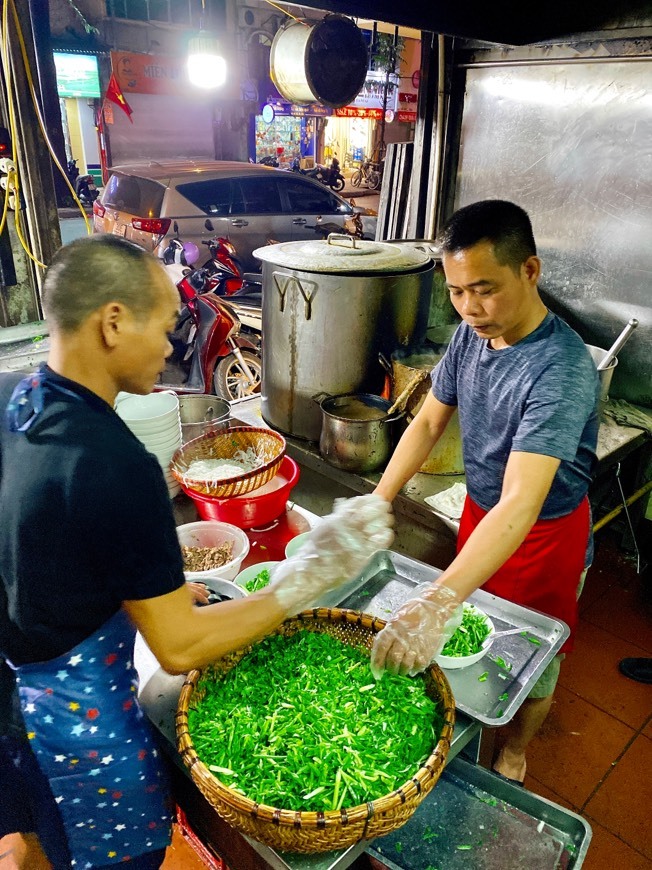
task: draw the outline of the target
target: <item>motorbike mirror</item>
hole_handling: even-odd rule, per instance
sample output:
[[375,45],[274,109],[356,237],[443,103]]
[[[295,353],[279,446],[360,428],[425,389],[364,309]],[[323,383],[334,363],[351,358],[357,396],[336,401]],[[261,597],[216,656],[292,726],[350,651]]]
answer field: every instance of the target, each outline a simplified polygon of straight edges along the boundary
[[214,231],[214,226],[211,220],[207,218],[204,224],[205,229],[210,232]]
[[179,227],[177,222],[175,221],[174,220],[173,226],[173,230],[174,234],[178,236],[179,234]]

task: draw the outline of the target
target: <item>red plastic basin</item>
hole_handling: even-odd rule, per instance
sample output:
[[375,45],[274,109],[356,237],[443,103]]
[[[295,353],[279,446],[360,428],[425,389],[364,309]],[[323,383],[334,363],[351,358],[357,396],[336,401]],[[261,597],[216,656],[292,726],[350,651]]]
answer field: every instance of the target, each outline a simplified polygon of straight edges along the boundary
[[217,520],[230,523],[242,529],[256,528],[264,526],[276,519],[284,512],[291,491],[299,480],[300,473],[297,462],[285,455],[275,477],[262,487],[244,495],[227,498],[217,498],[188,490],[181,484],[185,493],[195,502],[199,516],[205,520]]

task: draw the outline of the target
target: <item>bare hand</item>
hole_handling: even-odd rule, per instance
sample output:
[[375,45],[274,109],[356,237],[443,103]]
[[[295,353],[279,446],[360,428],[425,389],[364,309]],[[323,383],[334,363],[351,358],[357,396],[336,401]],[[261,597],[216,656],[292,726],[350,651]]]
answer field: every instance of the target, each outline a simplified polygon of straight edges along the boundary
[[206,585],[203,583],[192,581],[188,581],[187,585],[193,597],[193,603],[203,605],[208,604],[209,595],[209,591]]

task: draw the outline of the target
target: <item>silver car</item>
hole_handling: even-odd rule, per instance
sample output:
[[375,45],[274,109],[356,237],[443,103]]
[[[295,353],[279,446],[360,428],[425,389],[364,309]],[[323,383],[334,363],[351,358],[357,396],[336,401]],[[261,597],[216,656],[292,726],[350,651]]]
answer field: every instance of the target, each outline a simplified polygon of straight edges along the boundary
[[94,203],[94,231],[120,235],[155,253],[160,253],[167,243],[166,238],[178,234],[183,241],[201,242],[215,236],[226,237],[232,242],[245,271],[258,271],[261,265],[252,255],[253,250],[270,242],[322,238],[316,229],[318,223],[342,225],[356,212],[362,214],[364,237],[374,239],[377,218],[362,208],[355,207],[320,183],[297,173],[254,164],[222,161],[199,162],[179,161],[113,167],[101,197]]

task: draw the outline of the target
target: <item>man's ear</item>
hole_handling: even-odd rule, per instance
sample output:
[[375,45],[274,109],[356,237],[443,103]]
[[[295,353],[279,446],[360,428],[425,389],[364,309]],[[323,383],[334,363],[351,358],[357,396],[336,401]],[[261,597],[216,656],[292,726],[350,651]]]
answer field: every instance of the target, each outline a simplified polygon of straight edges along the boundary
[[538,256],[531,255],[522,265],[523,273],[528,282],[534,285],[537,284],[541,274],[541,261]]
[[112,348],[118,344],[122,335],[125,324],[125,320],[128,315],[127,309],[121,303],[115,302],[111,302],[102,307],[98,312],[102,337],[107,347]]

